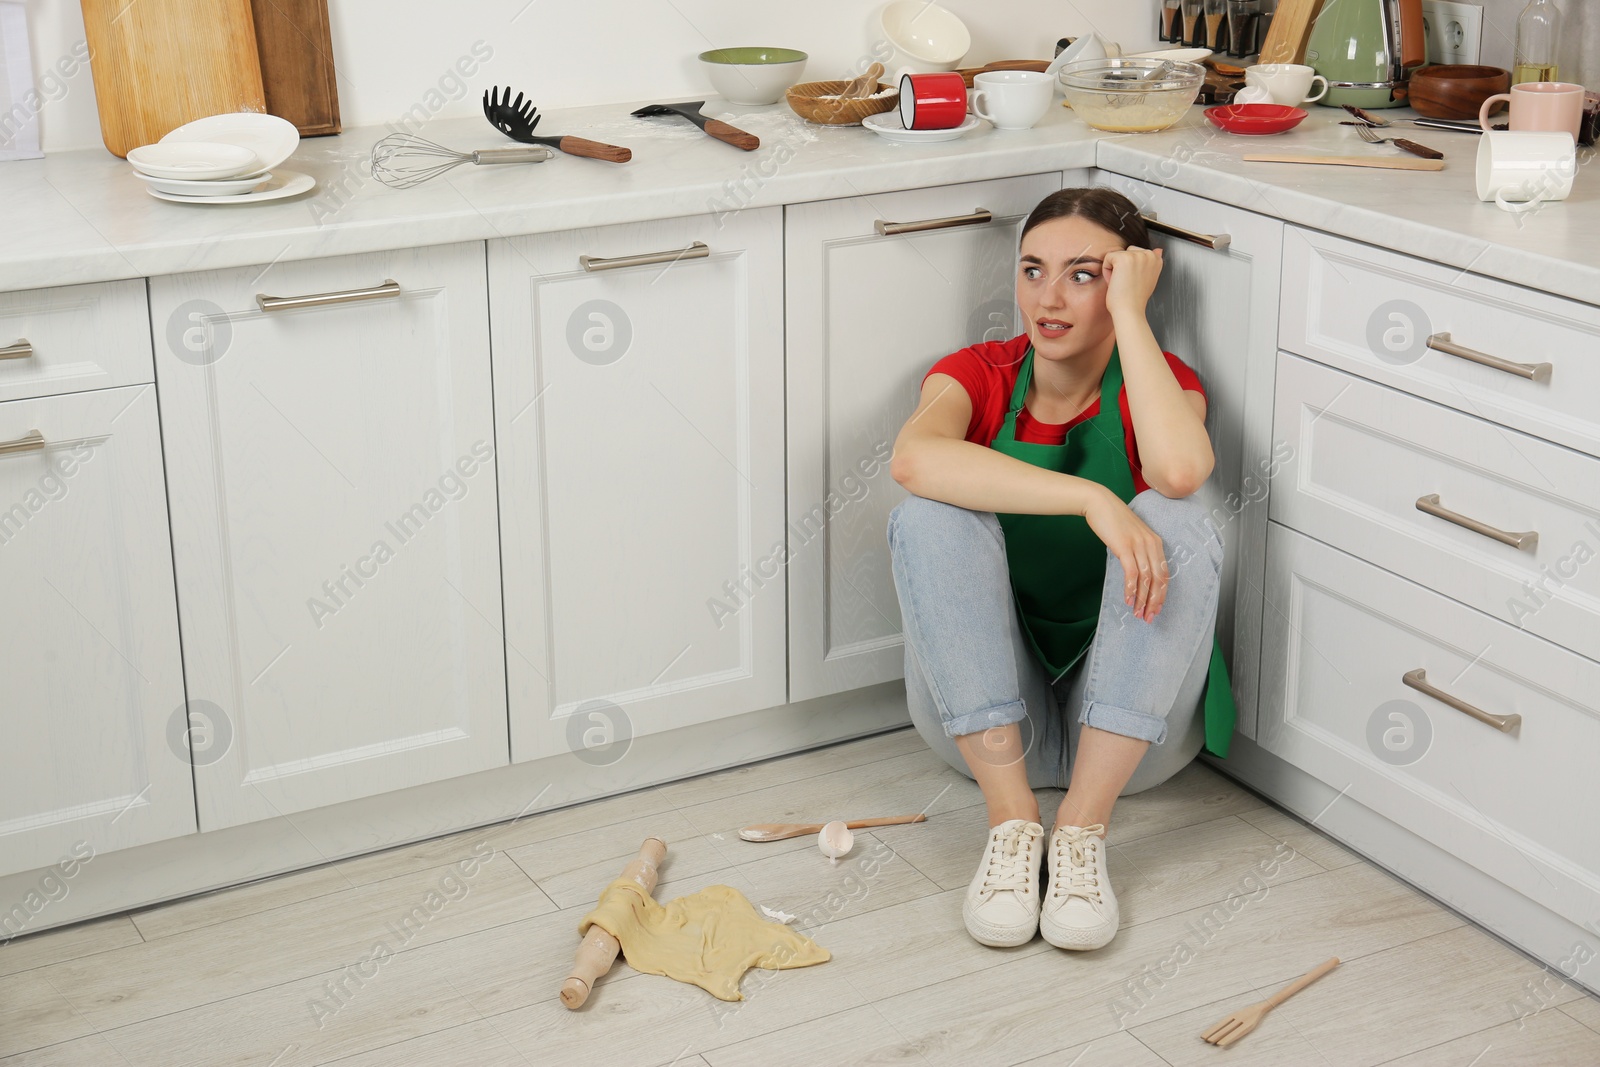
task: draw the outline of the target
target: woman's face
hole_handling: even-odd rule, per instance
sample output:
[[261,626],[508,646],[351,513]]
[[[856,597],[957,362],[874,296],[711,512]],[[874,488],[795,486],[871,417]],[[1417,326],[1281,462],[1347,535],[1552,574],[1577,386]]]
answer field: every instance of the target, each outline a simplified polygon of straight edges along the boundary
[[1015,294],[1037,357],[1053,361],[1068,359],[1096,349],[1113,336],[1113,323],[1106,305],[1107,285],[1102,262],[1108,253],[1128,247],[1119,236],[1082,217],[1055,218],[1031,229],[1022,241]]

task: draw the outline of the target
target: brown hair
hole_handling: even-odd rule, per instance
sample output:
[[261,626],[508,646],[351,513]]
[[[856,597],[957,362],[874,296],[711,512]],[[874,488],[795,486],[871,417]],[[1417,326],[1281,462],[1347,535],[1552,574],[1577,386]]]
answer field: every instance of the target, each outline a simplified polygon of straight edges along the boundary
[[1068,188],[1049,194],[1032,211],[1024,224],[1022,237],[1038,225],[1059,218],[1083,218],[1122,238],[1129,247],[1151,248],[1146,226],[1136,206],[1123,194],[1108,188]]

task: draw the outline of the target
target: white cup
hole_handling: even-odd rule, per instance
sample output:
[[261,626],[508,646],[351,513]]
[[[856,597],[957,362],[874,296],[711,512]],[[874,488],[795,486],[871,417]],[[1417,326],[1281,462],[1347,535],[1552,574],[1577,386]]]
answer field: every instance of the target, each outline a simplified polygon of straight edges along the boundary
[[[1270,94],[1272,103],[1294,106],[1319,100],[1328,93],[1328,81],[1310,66],[1301,64],[1259,64],[1245,68],[1245,79],[1248,86],[1257,86],[1264,89]],[[1322,82],[1321,90],[1314,95],[1310,95],[1312,86],[1317,82]]]
[[992,71],[975,75],[969,101],[972,112],[1001,130],[1019,130],[1031,128],[1046,114],[1054,100],[1055,80],[1046,74],[1032,71]]
[[1575,139],[1566,131],[1487,131],[1482,135],[1478,150],[1476,176],[1477,193],[1481,201],[1492,201],[1503,210],[1518,213],[1532,210],[1545,202],[1563,200],[1571,193],[1577,168]]

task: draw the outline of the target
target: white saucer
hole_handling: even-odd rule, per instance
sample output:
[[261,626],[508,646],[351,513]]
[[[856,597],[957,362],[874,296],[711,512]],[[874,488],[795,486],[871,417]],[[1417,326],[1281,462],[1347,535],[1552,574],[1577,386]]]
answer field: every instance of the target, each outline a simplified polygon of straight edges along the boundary
[[979,127],[983,123],[976,116],[968,115],[958,127],[936,130],[908,130],[904,128],[898,109],[869,116],[862,120],[862,125],[888,140],[897,143],[932,143],[952,141]]
[[228,143],[205,143],[151,144],[132,149],[127,153],[127,160],[137,172],[152,177],[187,180],[211,180],[228,178],[269,169],[261,164],[254,152],[248,148]]
[[273,170],[291,156],[299,145],[299,132],[293,124],[277,116],[247,112],[239,112],[209,116],[176,128],[160,139],[162,144],[189,142],[213,142],[237,145],[251,150],[261,161],[260,169]]
[[265,170],[233,178],[213,180],[200,180],[167,178],[146,174],[135,169],[135,175],[152,188],[175,195],[191,197],[202,196],[239,195],[248,193],[268,180],[272,175]]
[[255,203],[289,197],[303,193],[315,187],[315,181],[310,175],[286,170],[273,172],[270,181],[254,192],[233,195],[187,196],[163,192],[152,186],[146,189],[155,198],[177,203],[202,204],[230,204]]

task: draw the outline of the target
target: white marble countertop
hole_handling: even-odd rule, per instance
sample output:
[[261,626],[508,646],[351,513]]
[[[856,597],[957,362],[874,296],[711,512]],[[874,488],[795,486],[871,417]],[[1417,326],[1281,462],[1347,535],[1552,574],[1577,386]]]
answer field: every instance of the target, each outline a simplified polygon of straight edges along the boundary
[[[825,128],[803,123],[783,104],[762,108],[728,106],[713,98],[706,110],[762,137],[762,149],[748,154],[706,137],[683,119],[632,119],[625,104],[550,112],[540,124],[540,134],[572,134],[630,146],[635,161],[621,166],[559,155],[546,163],[485,168],[466,165],[426,185],[402,191],[383,187],[366,172],[371,145],[390,130],[369,127],[305,141],[286,166],[315,176],[317,189],[294,199],[247,205],[178,205],[149,197],[126,163],[99,149],[52,154],[43,159],[0,164],[0,291],[249,265],[862,195],[1095,165],[1274,216],[1555,293],[1600,304],[1600,181],[1585,167],[1570,198],[1519,217],[1479,202],[1473,192],[1476,135],[1415,129],[1409,135],[1448,154],[1442,173],[1240,162],[1243,153],[1259,150],[1340,154],[1395,151],[1362,144],[1336,109],[1314,108],[1302,127],[1274,138],[1236,137],[1212,129],[1196,106],[1179,126],[1158,134],[1113,136],[1095,132],[1061,107],[1030,131],[977,130],[952,143],[913,146],[889,144],[862,128]],[[512,144],[476,118],[430,123],[426,135],[452,147],[470,149]]]

